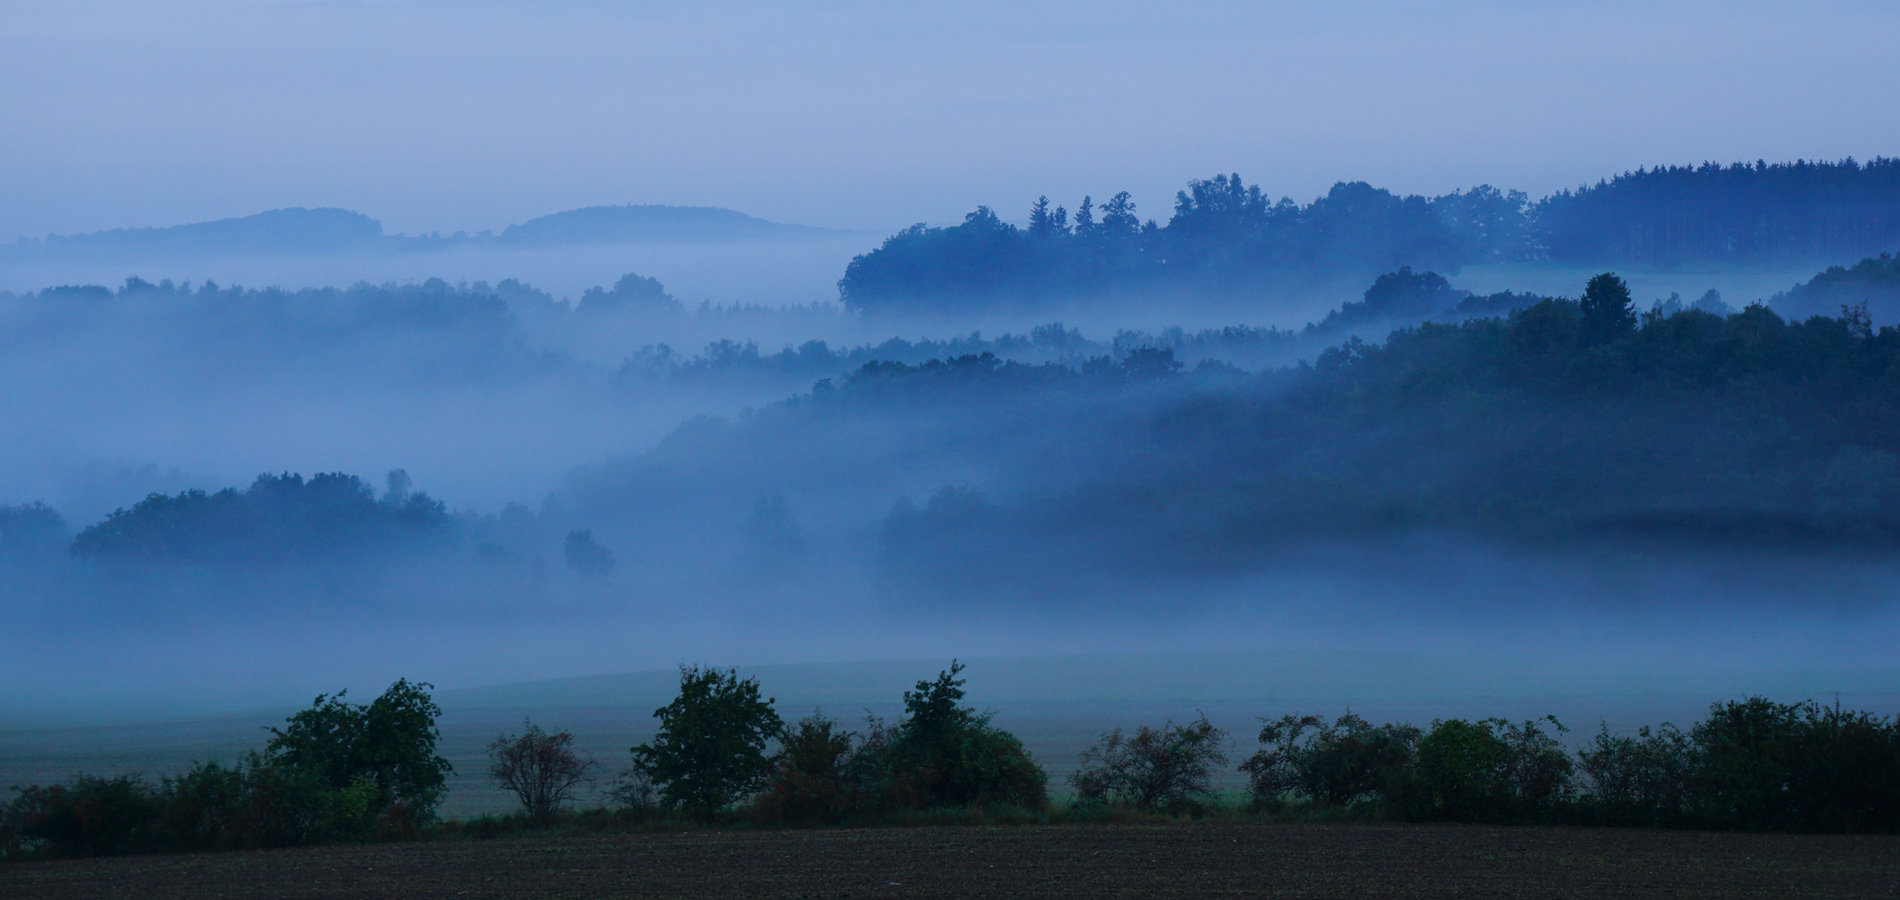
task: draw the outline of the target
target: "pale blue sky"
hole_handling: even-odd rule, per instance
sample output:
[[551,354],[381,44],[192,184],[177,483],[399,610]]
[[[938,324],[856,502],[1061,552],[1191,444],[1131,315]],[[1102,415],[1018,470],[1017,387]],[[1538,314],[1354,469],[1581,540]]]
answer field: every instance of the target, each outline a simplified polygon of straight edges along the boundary
[[1083,195],[1132,190],[1143,214],[1165,219],[1171,194],[1189,178],[1236,169],[1271,192],[1307,200],[1343,178],[1429,195],[1485,181],[1541,193],[1649,163],[1899,155],[1900,6],[1892,3],[1595,2],[1075,3],[722,2],[258,2],[254,0],[0,0],[0,238],[208,219],[291,205],[353,207],[402,232],[480,230],[575,206],[622,202],[723,205],[777,220],[880,231],[919,220],[950,221],[980,202],[1015,217],[1038,192],[1071,206]]

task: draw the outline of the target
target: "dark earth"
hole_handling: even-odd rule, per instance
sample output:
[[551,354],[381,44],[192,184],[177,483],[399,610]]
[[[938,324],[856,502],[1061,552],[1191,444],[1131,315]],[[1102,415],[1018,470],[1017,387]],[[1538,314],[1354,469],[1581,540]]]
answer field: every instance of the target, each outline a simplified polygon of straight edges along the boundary
[[1603,829],[1374,824],[1203,824],[1091,825],[678,832],[336,846],[272,851],[32,862],[0,866],[0,898],[549,898],[1214,897],[1861,898],[1900,897],[1900,837],[1714,833]]

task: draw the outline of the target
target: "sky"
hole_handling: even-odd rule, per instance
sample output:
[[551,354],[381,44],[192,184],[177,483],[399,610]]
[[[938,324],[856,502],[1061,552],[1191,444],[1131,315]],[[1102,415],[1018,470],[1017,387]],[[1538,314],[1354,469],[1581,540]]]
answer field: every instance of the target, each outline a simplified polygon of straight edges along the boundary
[[627,202],[725,206],[775,220],[881,232],[919,221],[950,222],[980,203],[1016,219],[1038,193],[1067,205],[1129,189],[1143,215],[1165,220],[1173,193],[1189,179],[1235,170],[1272,193],[1307,201],[1342,179],[1431,195],[1486,182],[1541,195],[1639,166],[1717,161],[1864,158],[1900,151],[1893,85],[1900,82],[1900,4],[1868,2],[1250,2],[830,2],[536,0],[0,0],[0,123],[0,239],[207,220],[290,206],[338,206],[368,213],[394,233],[482,231],[570,207]]

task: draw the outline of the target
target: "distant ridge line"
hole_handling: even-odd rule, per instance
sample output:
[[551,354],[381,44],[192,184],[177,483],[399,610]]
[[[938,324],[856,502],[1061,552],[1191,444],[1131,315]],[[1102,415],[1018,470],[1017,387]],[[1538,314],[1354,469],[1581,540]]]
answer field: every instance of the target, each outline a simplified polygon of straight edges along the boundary
[[20,256],[51,256],[144,253],[275,253],[298,254],[356,250],[427,251],[467,244],[504,244],[531,247],[579,246],[588,244],[671,241],[705,242],[809,238],[850,235],[850,231],[772,222],[726,208],[627,204],[578,208],[538,217],[503,229],[502,234],[386,235],[381,222],[359,212],[338,208],[285,207],[245,216],[168,226],[120,228],[70,235],[49,235],[43,239],[21,238],[12,244],[0,244],[0,254]]
[[752,237],[811,237],[847,234],[851,232],[801,225],[770,222],[730,209],[716,207],[630,204],[578,208],[543,216],[506,228],[497,238],[502,241],[528,244],[589,243],[639,240],[718,239],[740,239]]

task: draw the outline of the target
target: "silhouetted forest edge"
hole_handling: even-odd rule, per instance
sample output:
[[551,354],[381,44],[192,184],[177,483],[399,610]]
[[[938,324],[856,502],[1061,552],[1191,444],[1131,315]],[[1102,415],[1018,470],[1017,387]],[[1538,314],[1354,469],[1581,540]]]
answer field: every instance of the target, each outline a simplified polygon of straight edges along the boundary
[[1704,165],[1642,169],[1532,202],[1526,194],[1485,185],[1433,198],[1398,195],[1362,182],[1341,182],[1307,205],[1272,197],[1236,173],[1195,180],[1177,194],[1167,223],[1141,219],[1129,192],[1115,193],[1097,210],[1086,196],[1073,214],[1042,196],[1029,206],[1027,228],[1010,224],[985,205],[950,227],[914,225],[852,261],[838,286],[845,305],[871,313],[1031,305],[1048,300],[1121,297],[1245,297],[1357,279],[1406,266],[1454,274],[1465,264],[1545,260],[1590,266],[1675,265],[1852,258],[1900,246],[1900,160],[1878,158],[1869,162]]
[[1900,719],[1807,702],[1781,703],[1758,697],[1712,704],[1707,717],[1684,730],[1667,723],[1624,735],[1603,728],[1574,750],[1559,720],[1447,719],[1419,725],[1293,714],[1261,719],[1256,750],[1237,764],[1250,785],[1242,798],[1215,790],[1215,778],[1232,764],[1230,735],[1202,719],[1112,729],[1082,755],[1065,800],[1052,797],[1046,774],[1018,739],[966,704],[959,664],[903,694],[904,714],[893,723],[869,716],[860,732],[820,713],[787,724],[755,680],[713,668],[681,667],[679,695],[654,713],[659,733],[629,750],[631,763],[598,792],[607,803],[576,811],[581,788],[603,781],[600,762],[575,749],[569,733],[533,725],[490,744],[490,777],[522,802],[519,813],[443,821],[434,815],[451,765],[435,753],[437,708],[426,684],[399,681],[367,705],[326,694],[276,728],[266,746],[229,765],[207,760],[155,783],[137,775],[78,775],[61,784],[24,787],[0,812],[0,856],[7,859],[240,849],[373,840],[489,838],[505,834],[668,829],[1205,820],[1471,822],[1848,833],[1900,832]]

